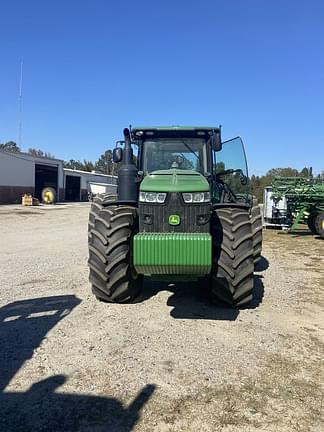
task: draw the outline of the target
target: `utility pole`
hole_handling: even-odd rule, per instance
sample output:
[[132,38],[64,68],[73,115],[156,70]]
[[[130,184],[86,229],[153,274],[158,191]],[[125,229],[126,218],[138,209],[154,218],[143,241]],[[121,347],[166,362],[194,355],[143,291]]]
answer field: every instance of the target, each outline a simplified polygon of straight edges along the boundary
[[19,122],[18,141],[18,145],[21,150],[22,140],[22,94],[23,74],[23,60],[21,60],[20,69],[20,73],[19,92]]

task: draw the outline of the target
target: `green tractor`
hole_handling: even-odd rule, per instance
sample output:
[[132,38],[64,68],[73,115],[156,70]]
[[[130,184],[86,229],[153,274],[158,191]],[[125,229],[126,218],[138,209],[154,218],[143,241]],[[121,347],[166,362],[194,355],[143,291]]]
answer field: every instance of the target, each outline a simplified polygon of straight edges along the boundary
[[[137,127],[124,129],[124,140],[119,142],[124,147],[116,147],[113,152],[113,161],[122,164],[118,171],[118,184],[117,195],[107,194],[96,196],[90,210],[88,227],[90,280],[93,292],[99,300],[118,303],[129,302],[140,294],[144,276],[171,282],[203,279],[209,285],[211,298],[215,302],[238,307],[248,304],[252,299],[254,265],[260,260],[262,244],[262,225],[260,209],[256,201],[250,194],[245,153],[242,141],[239,137],[222,143],[220,127],[186,127],[172,126],[168,127]],[[132,145],[137,146],[137,163],[134,160]]]

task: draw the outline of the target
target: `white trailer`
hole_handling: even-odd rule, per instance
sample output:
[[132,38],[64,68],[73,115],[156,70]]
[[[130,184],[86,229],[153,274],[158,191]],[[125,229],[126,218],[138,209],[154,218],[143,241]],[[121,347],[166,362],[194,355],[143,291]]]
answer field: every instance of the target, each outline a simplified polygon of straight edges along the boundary
[[109,193],[116,194],[117,192],[117,185],[115,184],[111,184],[95,182],[88,182],[88,197],[89,201],[92,201],[94,197],[98,194],[105,193]]
[[290,226],[287,222],[287,201],[285,197],[278,202],[275,202],[272,198],[272,188],[273,187],[269,186],[264,189],[263,222],[264,227],[277,227],[286,228]]

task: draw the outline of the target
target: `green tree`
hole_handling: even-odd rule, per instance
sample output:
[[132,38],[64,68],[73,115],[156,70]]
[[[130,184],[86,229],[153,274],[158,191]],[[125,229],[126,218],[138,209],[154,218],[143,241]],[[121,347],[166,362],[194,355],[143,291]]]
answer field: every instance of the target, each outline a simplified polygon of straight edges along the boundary
[[8,141],[8,142],[0,144],[0,150],[4,150],[14,152],[20,152],[20,148],[19,147],[16,143],[17,142],[12,141]]
[[105,174],[112,174],[113,169],[112,150],[106,150],[95,163],[95,170],[99,171]]
[[217,161],[215,168],[215,173],[217,174],[222,172],[225,171],[225,163],[222,161],[218,162]]
[[66,168],[71,169],[82,170],[83,166],[81,161],[77,160],[75,160],[71,159],[71,160],[63,162],[63,167]]
[[270,176],[272,178],[280,176],[283,177],[295,177],[299,175],[299,171],[297,169],[293,169],[293,168],[288,167],[286,168],[274,168],[268,171],[266,175],[266,176]]
[[306,167],[305,167],[301,170],[300,175],[302,177],[310,177],[310,173],[311,174],[309,169]]
[[81,168],[85,171],[91,172],[95,170],[95,165],[92,161],[88,160],[84,160],[82,164],[83,168]]
[[28,150],[28,154],[38,157],[55,158],[55,155],[54,155],[49,152],[44,151],[40,149],[30,148]]

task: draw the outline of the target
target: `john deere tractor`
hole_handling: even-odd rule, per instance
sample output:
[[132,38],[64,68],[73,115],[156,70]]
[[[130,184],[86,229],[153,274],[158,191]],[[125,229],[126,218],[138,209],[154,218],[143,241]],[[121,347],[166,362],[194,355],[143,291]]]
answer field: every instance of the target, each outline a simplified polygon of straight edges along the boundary
[[[239,137],[222,143],[220,127],[186,127],[172,126],[168,127],[137,127],[124,129],[124,140],[113,150],[113,161],[121,164],[118,173],[118,187],[116,195],[97,195],[91,207],[88,227],[90,280],[93,292],[99,300],[119,303],[128,302],[139,296],[144,276],[157,280],[174,281],[202,280],[203,284],[208,284],[212,300],[234,306],[241,306],[250,302],[252,297],[254,265],[261,257],[262,235],[261,214],[256,201],[249,193],[246,158],[242,141]],[[132,146],[137,146],[137,158],[134,158]]]

